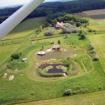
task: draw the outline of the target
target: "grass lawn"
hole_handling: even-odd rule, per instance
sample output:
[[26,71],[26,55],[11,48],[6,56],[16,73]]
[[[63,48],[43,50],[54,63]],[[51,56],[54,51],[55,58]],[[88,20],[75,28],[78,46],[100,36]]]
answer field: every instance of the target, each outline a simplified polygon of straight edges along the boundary
[[87,94],[77,95],[69,97],[66,97],[54,99],[49,100],[35,101],[26,103],[18,104],[16,105],[105,105],[105,99],[104,101],[105,95],[105,91],[102,91],[100,92],[91,93]]
[[35,29],[39,28],[40,25],[44,23],[46,18],[44,17],[40,17],[42,18],[38,18],[26,20],[19,24],[9,35],[3,38],[4,39],[15,39],[19,38],[26,37],[30,36],[35,30]]
[[101,34],[97,35],[93,35],[89,36],[89,38],[91,42],[94,46],[95,47],[97,52],[100,57],[100,60],[102,65],[104,69],[104,73],[105,71],[105,35],[104,34]]
[[0,64],[2,64],[8,57],[9,56],[15,51],[18,49],[19,45],[9,45],[5,46],[0,46],[0,51],[1,49],[0,54]]
[[[39,100],[49,99],[62,97],[65,90],[68,89],[72,89],[72,91],[75,91],[75,94],[79,94],[92,92],[101,91],[105,89],[105,85],[104,66],[104,51],[103,54],[104,48],[104,35],[98,35],[94,36],[90,35],[88,40],[79,40],[79,36],[76,34],[72,34],[67,38],[57,32],[55,36],[54,37],[45,38],[45,37],[39,40],[35,39],[34,41],[30,40],[29,37],[32,37],[34,33],[30,34],[26,32],[28,23],[32,22],[35,20],[30,20],[25,22],[24,22],[14,30],[13,35],[8,36],[4,39],[7,43],[7,44],[2,46],[1,44],[0,48],[3,50],[0,53],[0,59],[1,61],[5,60],[14,52],[22,52],[23,55],[28,58],[28,62],[26,67],[24,69],[17,71],[11,71],[11,72],[15,77],[13,81],[9,81],[8,78],[4,79],[3,76],[4,75],[0,76],[0,105],[10,104],[11,105],[13,103],[26,102],[34,100],[35,101],[39,101],[38,105],[41,101]],[[52,46],[50,42],[57,42],[59,39],[61,42],[62,48],[63,46],[66,50],[71,49],[71,48],[75,50],[77,56],[71,58],[80,66],[80,71],[78,75],[73,76],[65,78],[53,78],[55,79],[40,77],[36,72],[37,69],[36,66],[37,63],[41,64],[42,60],[40,61],[36,58],[35,54],[41,49],[42,45],[44,45],[44,49],[46,49]],[[98,61],[94,62],[87,52],[87,48],[90,43],[97,47],[96,48],[97,52],[100,56],[100,61]],[[71,97],[70,96],[71,103],[70,105],[73,103],[74,105],[76,104],[74,101],[76,97],[76,102],[80,103],[80,98],[85,96],[88,97],[88,95],[84,95],[80,97],[79,98],[79,95]],[[8,46],[8,38],[10,41],[14,40],[14,41],[18,39],[18,38],[22,39],[21,43],[19,42],[16,44],[11,43]],[[55,99],[56,103],[55,104],[59,105],[59,100],[61,100],[62,99]],[[46,29],[39,33],[39,36],[42,36]],[[34,31],[34,25],[30,24],[33,27],[31,31]],[[99,50],[101,45],[102,43],[103,49]],[[61,102],[63,103],[62,101],[67,99],[63,97]],[[43,22],[43,18],[39,20]],[[52,101],[54,100],[51,100],[51,101],[52,105],[54,104]],[[5,66],[8,62],[8,59],[5,64]],[[23,33],[23,35],[22,36],[19,34]],[[4,73],[8,71],[6,70],[5,69]],[[102,42],[99,45],[98,42]],[[86,104],[87,105],[88,105],[88,100]],[[97,99],[97,94],[96,96],[96,101]],[[85,89],[85,92],[82,91]],[[22,31],[21,27],[23,27]],[[25,37],[27,38],[22,38]],[[1,67],[2,69],[2,64]],[[68,98],[67,101],[68,103]],[[46,100],[45,103],[47,102]]]
[[[29,66],[20,72],[19,74],[15,75],[15,79],[13,81],[9,81],[4,79],[1,77],[0,84],[1,84],[0,91],[1,95],[0,96],[1,104],[4,103],[10,103],[21,102],[33,100],[33,99],[36,100],[48,99],[60,97],[63,95],[64,90],[69,88],[75,90],[79,90],[80,88],[84,88],[88,89],[88,93],[89,92],[97,91],[101,89],[103,90],[105,86],[104,84],[105,80],[103,72],[99,62],[91,62],[91,61],[91,59],[88,59],[87,62],[89,62],[88,65],[86,65],[84,62],[84,66],[86,66],[86,69],[90,62],[92,63],[95,69],[89,70],[88,72],[84,72],[83,74],[78,75],[71,78],[70,77],[63,79],[59,81],[59,79],[56,79],[51,82],[50,83],[50,79],[48,79],[44,80],[43,78],[39,80],[37,80],[37,76],[33,77],[35,79],[31,79],[27,74],[27,70],[29,72],[31,72],[31,70],[34,70],[34,60],[35,60],[33,56],[36,50],[37,52],[40,47],[40,46],[44,44],[44,45],[49,46],[50,41],[47,39],[46,39],[42,41],[41,40],[36,43],[36,42],[32,45],[28,43],[26,48],[20,46],[25,49],[21,50],[28,58],[29,60]],[[55,40],[55,41],[60,39],[63,40],[62,43],[67,42],[69,42],[72,38],[71,37],[74,37],[75,40],[80,41],[78,38],[79,37],[72,36],[66,39],[65,39],[62,37],[54,39],[54,38],[51,38],[52,41]],[[81,62],[78,62],[81,58],[84,58],[84,53],[80,52],[76,59],[78,63],[79,64],[82,66],[83,66],[83,61],[81,65]],[[84,47],[82,46],[83,50],[87,46],[87,42],[83,41],[84,45]],[[81,43],[79,44],[78,42],[78,45],[81,49]],[[77,45],[77,41],[76,44],[73,45]],[[81,57],[78,56],[82,55],[81,56]],[[84,69],[83,67],[81,68]],[[33,71],[32,73],[34,73]]]

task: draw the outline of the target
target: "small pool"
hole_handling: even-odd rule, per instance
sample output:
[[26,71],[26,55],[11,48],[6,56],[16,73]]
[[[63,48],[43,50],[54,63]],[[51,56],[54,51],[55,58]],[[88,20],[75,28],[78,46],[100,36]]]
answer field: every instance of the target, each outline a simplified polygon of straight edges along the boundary
[[48,72],[49,73],[65,73],[64,70],[55,68],[51,68],[53,69],[49,69]]

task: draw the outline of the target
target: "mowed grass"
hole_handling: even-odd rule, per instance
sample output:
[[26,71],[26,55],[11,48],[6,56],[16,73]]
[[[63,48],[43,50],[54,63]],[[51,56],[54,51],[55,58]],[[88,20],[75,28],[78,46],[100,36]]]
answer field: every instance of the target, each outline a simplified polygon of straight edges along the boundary
[[49,100],[35,101],[26,103],[16,104],[17,105],[105,105],[105,99],[104,101],[105,97],[105,91],[100,91],[102,92],[88,93],[90,94],[77,95],[69,97],[66,97],[54,99]]
[[[77,63],[84,67],[81,68],[87,73],[84,73],[79,76],[71,77],[60,80],[59,79],[55,81],[51,81],[48,79],[45,81],[40,80],[38,81],[34,79],[30,79],[27,74],[27,71],[30,71],[31,73],[31,69],[35,69],[33,65],[34,57],[33,57],[36,51],[38,51],[42,46],[43,45],[47,48],[49,47],[49,43],[56,41],[54,42],[56,42],[60,39],[62,44],[67,44],[71,46],[72,43],[72,47],[76,47],[77,49],[81,49],[86,50],[87,45],[90,43],[88,40],[81,41],[76,34],[72,35],[66,39],[65,40],[63,36],[58,37],[40,40],[38,40],[33,43],[27,39],[28,40],[23,40],[24,44],[18,43],[22,46],[17,50],[20,51],[28,58],[28,63],[27,68],[25,68],[19,73],[15,75],[15,79],[12,81],[8,81],[7,79],[3,79],[1,75],[0,80],[0,105],[9,104],[11,105],[13,103],[26,102],[34,100],[37,101],[46,99],[50,99],[55,98],[62,97],[65,90],[67,89],[78,90],[82,88],[89,90],[86,93],[91,92],[103,90],[105,89],[105,78],[104,74],[103,69],[100,64],[100,62],[95,62],[91,61],[87,54],[85,57],[84,55],[84,51],[83,53],[76,52],[84,58],[82,60],[79,56],[77,59],[77,61],[82,61],[82,63],[80,62]],[[23,37],[28,36],[30,34],[26,35],[26,31],[23,29],[25,31],[21,31],[22,26],[26,27],[27,26],[28,28],[28,24],[25,24],[25,26],[21,24],[21,26],[15,31],[13,32],[19,33],[20,36],[16,36],[18,35],[14,33],[15,34],[6,37],[6,39],[12,39],[21,38],[21,32],[23,32],[22,38]],[[73,101],[75,100],[75,96],[74,95]],[[62,100],[66,99],[63,96]],[[4,55],[3,54],[2,52],[0,56]],[[78,101],[79,99],[79,95],[77,99]],[[89,67],[85,67],[84,66],[88,66],[89,64]],[[33,31],[34,29],[35,25],[34,27],[33,25]],[[5,49],[1,50],[4,51],[5,51]],[[87,70],[85,71],[84,68],[85,68]],[[10,46],[14,46],[14,43],[13,45]],[[9,54],[7,57],[10,56]],[[34,22],[30,23],[33,24],[33,23]],[[8,47],[7,51],[9,49]],[[5,52],[8,53],[8,51]],[[58,103],[57,103],[58,105],[60,104]],[[94,65],[94,70],[93,68]]]
[[19,45],[8,45],[6,46],[0,46],[0,64],[1,64],[14,52],[19,48]]
[[31,33],[32,35],[36,28],[39,28],[40,25],[45,23],[46,18],[44,17],[40,17],[42,18],[35,18],[26,20],[19,24],[9,35],[3,38],[4,39],[14,39],[18,38],[27,37],[31,35]]
[[[89,90],[86,92],[92,92],[102,90],[105,88],[105,78],[103,72],[103,71],[99,62],[94,62],[93,65],[95,67],[94,72],[92,69],[92,71],[85,74],[83,74],[79,76],[72,78],[67,78],[60,80],[59,79],[55,81],[51,81],[48,79],[45,81],[38,80],[40,81],[35,80],[29,79],[26,73],[27,69],[29,69],[31,73],[30,67],[31,66],[33,62],[33,58],[32,53],[33,51],[37,51],[37,47],[39,49],[43,44],[47,46],[48,46],[50,42],[54,40],[54,38],[49,40],[48,39],[41,41],[39,41],[33,44],[33,45],[30,43],[26,44],[27,48],[26,46],[25,50],[23,46],[23,52],[29,60],[29,64],[28,68],[25,68],[22,72],[15,76],[15,79],[12,81],[10,81],[3,79],[1,76],[0,81],[0,85],[1,83],[0,90],[0,104],[5,104],[10,103],[10,104],[14,103],[30,101],[35,100],[37,101],[38,100],[50,99],[55,98],[62,97],[63,95],[64,90],[67,89],[77,90],[81,88],[85,88]],[[70,39],[64,39],[64,37],[56,38],[56,40],[61,39],[62,41],[62,43],[69,40],[69,41],[71,40],[71,37],[73,37],[77,38],[75,40],[80,41],[78,38],[79,37],[72,36],[71,36]],[[86,45],[88,44],[83,42],[86,42],[84,41],[82,42]],[[80,44],[78,44],[78,47],[82,45]],[[32,69],[34,69],[34,65],[33,67]],[[79,92],[78,94],[80,94]],[[64,40],[66,41],[63,41]],[[84,47],[85,49],[85,46]],[[79,58],[78,59],[79,61]]]
[[89,22],[90,20],[90,25],[88,26],[89,28],[97,31],[98,32],[103,33],[101,32],[105,33],[105,20],[96,20],[90,19]]
[[99,34],[97,35],[93,35],[89,36],[89,38],[94,47],[95,47],[96,51],[98,54],[100,58],[100,61],[103,67],[105,73],[105,35],[103,34]]

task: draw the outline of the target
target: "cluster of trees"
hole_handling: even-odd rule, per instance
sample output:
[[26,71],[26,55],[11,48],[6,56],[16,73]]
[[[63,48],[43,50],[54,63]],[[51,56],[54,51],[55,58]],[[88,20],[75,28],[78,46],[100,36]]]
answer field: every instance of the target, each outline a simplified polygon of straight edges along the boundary
[[14,70],[18,69],[19,70],[25,68],[27,64],[24,62],[23,63],[22,56],[23,56],[21,52],[19,52],[11,54],[10,59],[9,61],[8,59],[7,68],[8,69]]
[[10,7],[4,8],[0,8],[0,23],[1,23],[5,20],[17,10],[22,6],[17,6],[15,7]]
[[86,37],[87,33],[86,32],[81,30],[81,32],[80,30],[78,35],[80,40],[84,40],[88,37]]
[[[28,18],[37,17],[46,16],[50,14],[61,12],[75,13],[80,12],[86,10],[101,9],[105,8],[105,1],[103,0],[73,0],[75,1],[63,2],[54,2],[44,3],[41,5],[34,11],[33,12],[32,14],[28,16]],[[21,7],[22,6],[18,6],[16,7],[10,8],[6,8],[0,9],[0,16],[10,16],[11,14]],[[7,17],[5,17],[6,20]]]
[[11,56],[11,62],[13,60],[17,60],[21,58],[22,54],[23,53],[13,53]]
[[76,33],[77,32],[77,28],[74,26],[68,23],[65,23],[63,28],[62,29],[63,33],[65,34]]
[[91,45],[89,45],[88,48],[88,52],[91,57],[93,61],[98,61],[99,59],[99,58],[94,47]]
[[59,21],[60,22],[64,21],[62,22],[67,23],[68,23],[72,25],[74,25],[78,27],[82,26],[82,25],[86,26],[90,23],[89,22],[87,19],[79,17],[79,16],[72,15],[67,13],[60,12],[58,13],[53,14],[49,16],[48,15],[47,21],[48,23],[53,24],[54,24]]
[[79,93],[83,94],[89,91],[87,88],[80,88],[76,89],[68,89],[64,90],[63,96],[69,96],[74,95]]

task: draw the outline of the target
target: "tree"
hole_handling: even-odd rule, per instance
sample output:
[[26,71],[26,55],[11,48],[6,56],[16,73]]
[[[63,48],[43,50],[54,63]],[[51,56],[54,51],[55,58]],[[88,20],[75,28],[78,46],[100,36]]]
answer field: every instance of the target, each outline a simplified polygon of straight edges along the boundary
[[81,37],[78,39],[82,40],[86,39],[86,37],[87,33],[81,30],[78,35]]
[[68,34],[72,33],[77,32],[77,28],[74,26],[68,23],[65,23],[63,28],[62,29],[64,34]]
[[68,96],[72,95],[72,90],[70,89],[66,89],[64,92],[63,96]]
[[89,22],[87,19],[79,17],[80,16],[76,16],[66,13],[62,12],[60,13],[56,13],[52,15],[51,15],[47,18],[47,22],[51,24],[55,24],[57,21],[62,22],[62,21],[66,23],[70,23],[74,24],[78,27],[82,26],[86,26],[90,23]]
[[59,39],[58,42],[59,46],[61,43],[61,41]]
[[23,53],[15,53],[11,55],[11,60],[16,60],[20,59],[20,58],[22,54]]
[[82,40],[86,39],[86,35],[80,35],[80,38],[78,39]]

